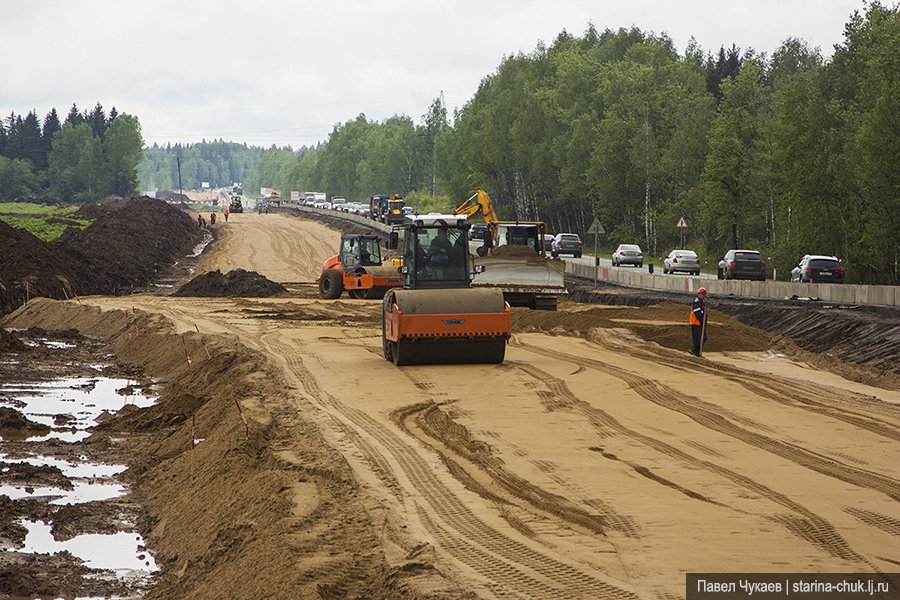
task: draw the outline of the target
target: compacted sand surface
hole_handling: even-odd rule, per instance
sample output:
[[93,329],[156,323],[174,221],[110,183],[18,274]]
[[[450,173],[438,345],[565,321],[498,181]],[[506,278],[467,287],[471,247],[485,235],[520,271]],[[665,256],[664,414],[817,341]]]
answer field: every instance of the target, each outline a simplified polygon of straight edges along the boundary
[[168,384],[158,406],[120,418],[119,428],[160,432],[135,463],[134,497],[146,510],[147,541],[162,569],[154,597],[470,598],[683,598],[686,572],[891,572],[900,565],[899,392],[843,379],[769,350],[771,338],[718,312],[711,315],[711,344],[702,360],[688,355],[687,306],[605,307],[563,302],[558,313],[514,309],[512,338],[504,364],[396,367],[381,356],[381,301],[317,299],[312,284],[324,260],[335,252],[340,234],[317,223],[279,215],[233,214],[219,239],[200,260],[202,270],[245,268],[287,285],[289,292],[275,298],[90,297],[68,302],[34,300],[4,321],[6,327],[72,328],[108,339],[118,356]]

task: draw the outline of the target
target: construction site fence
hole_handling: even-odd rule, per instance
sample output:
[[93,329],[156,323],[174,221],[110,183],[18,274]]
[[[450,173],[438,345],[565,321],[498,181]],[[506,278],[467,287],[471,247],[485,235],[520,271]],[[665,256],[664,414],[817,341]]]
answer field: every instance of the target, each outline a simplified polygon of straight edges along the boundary
[[705,287],[710,296],[730,296],[767,299],[814,298],[823,302],[865,305],[900,306],[900,286],[798,283],[767,281],[723,280],[687,276],[652,274],[646,271],[588,265],[566,261],[566,272],[580,278],[603,281],[629,287],[694,294],[699,287]]

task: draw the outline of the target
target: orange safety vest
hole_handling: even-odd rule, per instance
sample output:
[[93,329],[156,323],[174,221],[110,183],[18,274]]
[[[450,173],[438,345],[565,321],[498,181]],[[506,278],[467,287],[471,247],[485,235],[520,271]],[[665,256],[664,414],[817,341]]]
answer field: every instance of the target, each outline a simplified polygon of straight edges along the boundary
[[[702,325],[702,323],[695,313],[695,308],[697,307],[697,303],[696,299],[691,308],[690,319],[689,321],[691,326],[698,326]],[[700,304],[701,308],[704,305]]]

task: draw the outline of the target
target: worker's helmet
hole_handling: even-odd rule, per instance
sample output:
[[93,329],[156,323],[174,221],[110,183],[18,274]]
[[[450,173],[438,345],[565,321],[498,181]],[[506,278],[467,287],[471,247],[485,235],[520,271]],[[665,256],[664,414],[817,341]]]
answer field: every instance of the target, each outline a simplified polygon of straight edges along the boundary
[[704,287],[700,287],[697,291],[698,294],[706,294],[707,292],[706,288]]

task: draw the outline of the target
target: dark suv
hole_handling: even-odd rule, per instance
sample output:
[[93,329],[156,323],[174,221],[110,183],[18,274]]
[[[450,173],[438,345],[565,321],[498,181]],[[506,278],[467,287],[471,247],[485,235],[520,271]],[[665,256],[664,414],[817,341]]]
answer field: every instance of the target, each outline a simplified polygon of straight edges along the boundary
[[801,260],[797,266],[792,270],[791,277],[791,282],[814,283],[844,283],[845,272],[839,260],[833,256],[805,255]]
[[551,255],[555,258],[562,254],[570,254],[577,258],[582,257],[582,243],[579,236],[573,233],[561,233],[554,237],[551,247]]
[[718,279],[739,279],[766,280],[766,265],[758,251],[746,250],[735,250],[733,249],[728,251],[718,265]]

